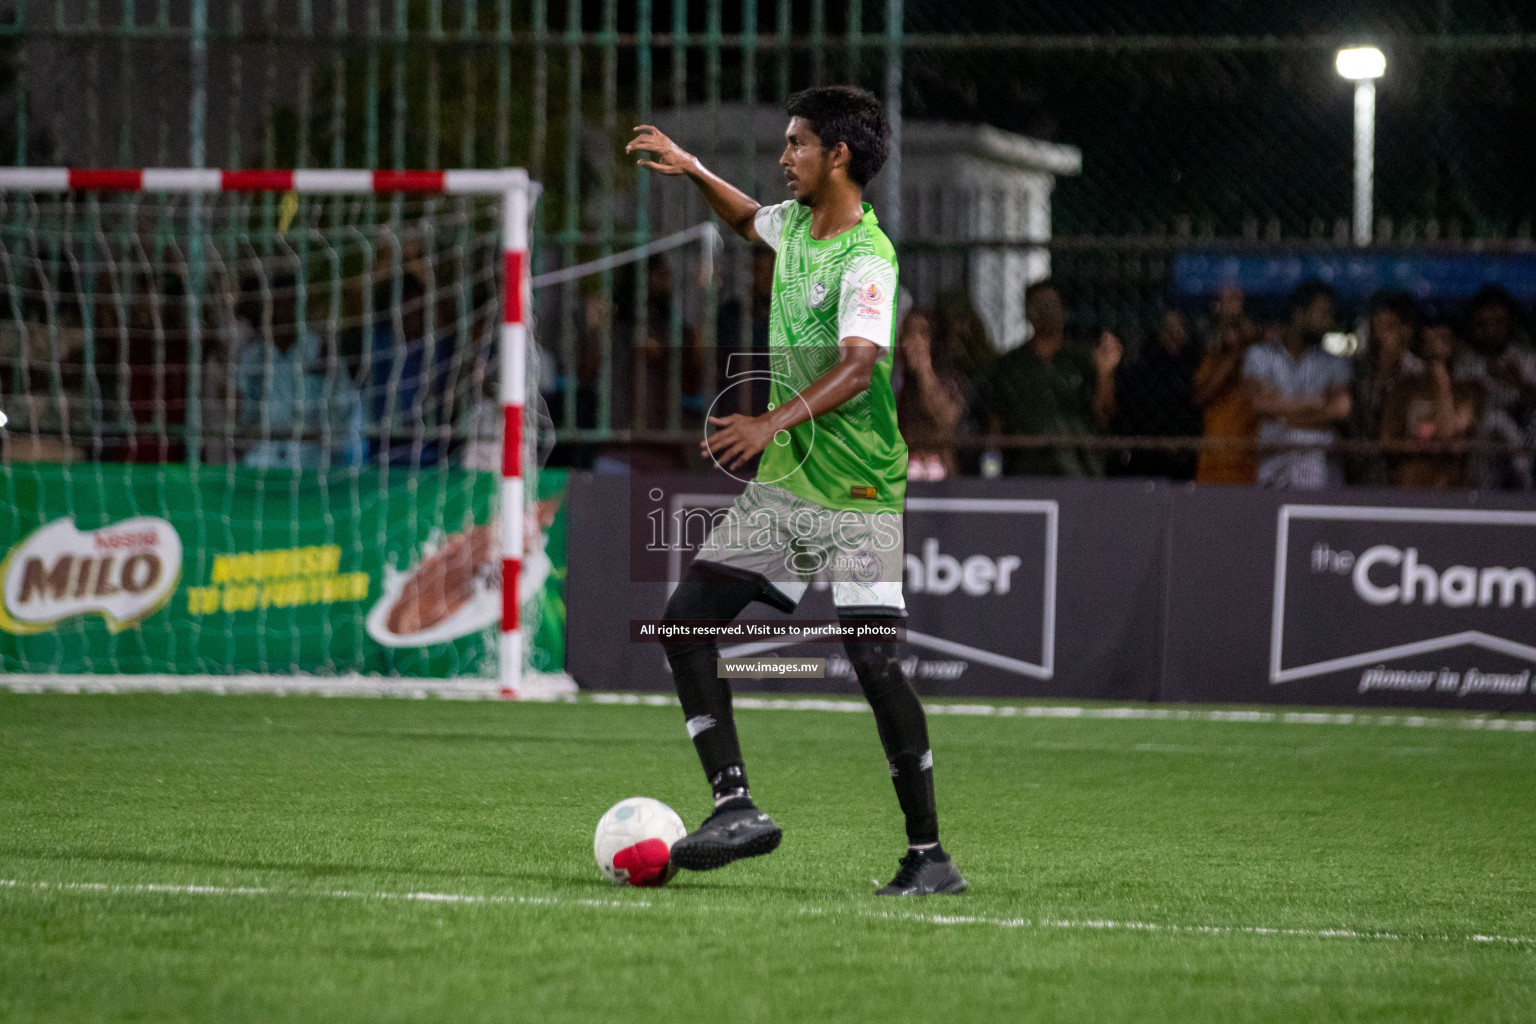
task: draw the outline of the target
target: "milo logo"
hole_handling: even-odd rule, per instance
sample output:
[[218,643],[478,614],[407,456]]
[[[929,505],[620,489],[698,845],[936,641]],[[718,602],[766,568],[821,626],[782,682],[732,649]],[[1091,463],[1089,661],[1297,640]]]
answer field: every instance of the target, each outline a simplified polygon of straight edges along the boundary
[[0,602],[0,629],[16,634],[42,633],[59,622],[81,615],[100,614],[114,633],[130,627],[165,605],[178,585],[182,564],[182,543],[173,525],[162,519],[144,515],[90,531],[78,530],[72,517],[55,520],[34,531],[8,553],[0,568],[3,598]]

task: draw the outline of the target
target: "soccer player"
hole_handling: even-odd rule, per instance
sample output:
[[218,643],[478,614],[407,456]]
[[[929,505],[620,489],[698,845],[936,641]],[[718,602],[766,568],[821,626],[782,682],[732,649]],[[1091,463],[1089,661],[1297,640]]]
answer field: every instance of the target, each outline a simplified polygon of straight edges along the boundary
[[[626,152],[641,151],[640,167],[692,179],[715,212],[738,234],[776,250],[770,317],[770,403],[762,415],[711,417],[715,431],[700,444],[728,472],[761,453],[756,477],[712,531],[669,601],[665,615],[669,621],[732,620],[754,600],[791,613],[817,572],[826,573],[843,623],[888,622],[904,617],[902,520],[908,452],[899,430],[890,381],[897,283],[896,254],[861,193],[889,155],[889,128],[878,100],[864,89],[842,86],[807,90],[791,97],[781,163],[792,200],[765,207],[715,175],[656,128],[640,125]],[[672,847],[672,860],[683,869],[706,870],[776,849],[783,832],[751,799],[732,712],[730,687],[718,676],[716,643],[677,639],[664,644],[689,731],[714,792],[715,810],[699,827]],[[906,824],[909,848],[893,881],[877,892],[892,895],[963,892],[967,884],[940,844],[924,708],[900,669],[894,642],[846,642],[847,653],[872,709]]]

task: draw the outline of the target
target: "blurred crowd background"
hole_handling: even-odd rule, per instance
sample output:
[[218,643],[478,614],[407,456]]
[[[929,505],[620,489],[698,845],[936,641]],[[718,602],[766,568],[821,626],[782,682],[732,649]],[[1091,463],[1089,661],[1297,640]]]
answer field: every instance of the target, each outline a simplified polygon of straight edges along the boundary
[[[1059,286],[1048,278],[1025,289],[1026,337],[1003,352],[963,291],[943,292],[931,306],[902,295],[892,377],[913,480],[971,476],[1132,477],[1299,488],[1352,485],[1529,490],[1536,442],[1536,357],[1526,312],[1503,286],[1487,284],[1460,302],[1421,301],[1403,289],[1380,289],[1347,316],[1332,285],[1314,278],[1300,282],[1270,311],[1253,309],[1239,286],[1222,287],[1205,308],[1163,308],[1137,332],[1080,331]],[[749,338],[723,330],[717,348],[671,347],[666,261],[656,256],[649,265],[654,301],[639,326],[646,343],[609,352],[608,365],[631,388],[613,400],[612,414],[632,427],[630,443],[567,448],[558,454],[601,470],[696,468],[707,405],[732,383],[726,357],[735,352],[766,352],[772,252],[754,253],[755,285],[748,313]],[[592,424],[604,325],[619,339],[631,338],[632,309],[610,310],[593,298],[585,304],[582,358],[587,386],[575,390],[578,424]],[[763,411],[767,381],[742,391],[728,411]],[[558,418],[564,393],[546,394]],[[698,325],[683,323],[684,339],[697,339]],[[672,443],[678,432],[693,443]]]
[[[0,0],[0,159],[19,165],[291,167],[526,167],[542,187],[533,222],[538,381],[554,463],[600,469],[688,464],[726,371],[721,355],[764,348],[771,253],[735,241],[675,236],[710,219],[692,189],[636,171],[620,154],[633,123],[656,123],[765,203],[781,198],[775,165],[785,97],[809,85],[851,80],[877,91],[902,125],[902,144],[868,196],[898,247],[904,289],[895,374],[916,477],[1010,474],[1132,476],[1285,486],[1531,487],[1536,374],[1530,336],[1536,305],[1536,135],[1527,129],[1536,91],[1536,8],[1509,0],[1400,0],[1349,5],[1223,0],[1161,7],[1120,0],[1046,3],[828,0]],[[367,267],[327,263],[335,238],[307,250],[282,229],[277,196],[208,226],[230,265],[200,272],[186,211],[165,215],[111,268],[89,249],[100,211],[81,195],[50,214],[9,198],[1,211],[0,458],[204,460],[277,466],[479,465],[495,445],[494,260],[430,227],[443,211],[380,206],[352,219],[418,245]],[[1388,63],[1376,87],[1374,209],[1365,246],[1352,231],[1353,86],[1333,71],[1338,48],[1380,45]],[[552,275],[670,239],[650,257],[556,280]]]

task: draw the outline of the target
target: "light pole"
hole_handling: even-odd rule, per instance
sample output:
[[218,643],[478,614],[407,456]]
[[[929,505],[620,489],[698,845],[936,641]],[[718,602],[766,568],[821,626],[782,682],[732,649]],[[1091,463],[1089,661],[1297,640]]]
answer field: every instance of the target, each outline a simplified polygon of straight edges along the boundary
[[1376,47],[1353,47],[1339,50],[1336,59],[1337,72],[1344,78],[1356,82],[1354,102],[1354,186],[1353,241],[1358,246],[1370,245],[1372,238],[1375,109],[1375,80],[1384,74],[1385,57]]

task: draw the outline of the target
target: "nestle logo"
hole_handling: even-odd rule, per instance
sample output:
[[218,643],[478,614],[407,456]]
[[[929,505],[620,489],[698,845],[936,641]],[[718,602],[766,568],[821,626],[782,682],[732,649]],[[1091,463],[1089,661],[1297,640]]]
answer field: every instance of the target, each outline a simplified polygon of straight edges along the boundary
[[163,608],[175,591],[181,574],[182,544],[172,523],[156,517],[142,516],[92,530],[79,531],[72,516],[40,525],[9,551],[0,565],[0,630],[20,635],[50,631],[55,623],[83,615],[101,615],[110,632],[118,632]]
[[1437,691],[1498,692],[1496,674],[1436,677],[1430,670],[1390,671],[1385,662],[1459,648],[1476,648],[1536,663],[1536,649],[1528,642],[1536,631],[1536,569],[1521,564],[1536,550],[1536,512],[1487,510],[1285,505],[1279,510],[1270,667],[1270,682],[1280,683],[1352,669],[1369,668],[1361,689],[1415,689],[1432,677]]
[[158,544],[158,535],[152,531],[141,531],[112,534],[96,534],[93,539],[95,548],[100,551],[152,547]]

